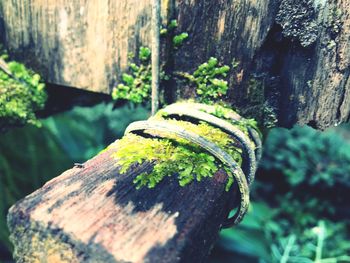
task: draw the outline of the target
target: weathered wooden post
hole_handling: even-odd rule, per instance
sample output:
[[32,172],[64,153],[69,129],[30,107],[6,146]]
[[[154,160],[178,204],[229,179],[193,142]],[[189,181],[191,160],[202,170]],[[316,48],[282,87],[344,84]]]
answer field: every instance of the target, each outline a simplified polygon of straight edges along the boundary
[[[350,0],[321,2],[283,0],[278,2],[270,0],[260,1],[224,1],[198,0],[193,1],[162,1],[163,19],[169,13],[175,13],[178,21],[178,32],[189,32],[190,38],[173,56],[174,71],[192,72],[195,67],[214,55],[227,64],[236,61],[241,62],[229,76],[230,88],[228,101],[238,107],[244,115],[255,116],[263,126],[278,120],[279,125],[290,126],[296,123],[307,124],[322,129],[350,119],[350,51],[349,47],[350,25]],[[73,167],[12,207],[9,213],[9,224],[16,249],[15,256],[21,262],[189,262],[201,262],[205,260],[230,209],[234,196],[225,190],[227,176],[221,169],[211,178],[180,188],[174,177],[167,177],[154,189],[143,189],[136,191],[132,181],[138,174],[152,168],[147,163],[136,166],[127,173],[122,174],[111,155],[118,150],[118,144],[113,144],[107,151],[86,162],[82,167]],[[87,3],[80,1],[31,1],[21,0],[0,2],[0,7],[6,44],[15,57],[31,65],[54,83],[102,92],[109,93],[118,75],[126,68],[128,51],[136,51],[139,45],[150,45],[150,1],[138,1],[134,0],[112,1],[100,0]],[[189,97],[193,90],[179,85],[178,93],[181,98]]]
[[[262,119],[277,118],[280,125],[290,126],[296,123],[309,124],[320,129],[349,120],[350,107],[349,78],[350,48],[348,39],[350,34],[349,0],[313,1],[304,0],[296,2],[292,0],[235,1],[227,0],[219,2],[207,0],[183,1],[177,0],[167,1],[163,0],[161,12],[164,24],[172,18],[177,19],[178,27],[177,32],[187,32],[190,36],[182,48],[172,55],[174,71],[192,72],[196,66],[202,63],[212,56],[228,65],[233,62],[239,62],[239,66],[230,75],[230,101],[245,113]],[[0,6],[1,21],[0,30],[1,38],[6,39],[5,44],[15,58],[26,63],[44,76],[52,83],[100,92],[109,93],[120,75],[127,68],[128,52],[136,53],[139,46],[151,46],[151,1],[125,0],[114,1],[100,0],[86,2],[78,0],[74,1],[19,1],[1,1]],[[191,93],[179,83],[178,94],[185,99]]]
[[128,174],[120,174],[114,160],[110,155],[119,148],[117,143],[107,151],[86,162],[82,168],[74,167],[48,183],[10,209],[8,219],[12,240],[15,246],[15,258],[20,262],[179,262],[199,262],[204,260],[208,254],[213,243],[216,239],[221,225],[227,215],[229,200],[233,198],[225,189],[226,175],[221,172],[215,173],[214,179],[192,184],[187,187],[180,187],[175,177],[169,177],[154,189],[146,189],[136,190],[132,181],[141,170],[149,169],[148,165],[141,165]]
[[[18,203],[10,209],[8,220],[12,240],[15,246],[15,257],[18,261],[29,262],[39,261],[80,262],[159,262],[200,261],[204,260],[221,227],[239,223],[247,210],[249,202],[249,187],[253,181],[257,163],[261,154],[261,141],[256,131],[249,126],[246,134],[233,124],[242,122],[241,116],[229,110],[222,118],[215,117],[216,106],[191,103],[179,103],[168,106],[148,121],[135,122],[127,128],[126,134],[143,131],[148,135],[174,140],[185,140],[211,154],[229,170],[235,186],[228,192],[227,174],[224,169],[218,169],[213,178],[199,179],[199,174],[192,175],[198,181],[181,188],[176,179],[177,167],[163,176],[170,176],[153,189],[136,190],[133,181],[143,172],[150,172],[157,163],[156,159],[152,161],[133,162],[127,173],[122,172],[126,168],[117,161],[121,158],[129,159],[128,153],[124,153],[124,157],[120,157],[119,151],[125,151],[125,147],[131,148],[143,143],[143,137],[130,137],[123,149],[119,149],[121,142],[117,142],[102,153],[79,167],[75,167],[49,182],[45,186]],[[191,130],[197,125],[172,119],[174,116],[203,121],[211,125],[207,131],[202,134]],[[227,146],[220,146],[210,139],[214,129],[223,129],[222,135],[233,142],[227,141]],[[230,154],[237,146],[243,151],[242,170]],[[233,217],[226,219],[235,197],[239,208]],[[167,156],[169,163],[173,156]],[[201,167],[206,169],[209,164]],[[165,151],[159,147],[158,151]]]

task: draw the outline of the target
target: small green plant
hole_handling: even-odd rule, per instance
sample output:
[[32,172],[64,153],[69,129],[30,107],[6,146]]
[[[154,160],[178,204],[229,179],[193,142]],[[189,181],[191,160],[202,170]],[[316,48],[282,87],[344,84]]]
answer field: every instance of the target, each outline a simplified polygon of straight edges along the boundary
[[[45,84],[41,81],[41,77],[25,67],[24,65],[14,61],[12,61],[7,63],[8,68],[12,75],[10,76],[0,69],[0,129],[12,126],[28,124],[39,125],[41,124],[37,119],[35,113],[37,111],[43,109],[47,96],[45,90]],[[8,56],[6,54],[3,54],[0,59],[7,60]]]
[[140,47],[139,54],[139,58],[140,60],[145,62],[149,62],[149,61],[151,54],[151,50],[147,47]]
[[[308,262],[312,263],[343,262],[350,262],[350,255],[348,251],[350,248],[350,242],[339,242],[339,237],[346,239],[341,231],[345,230],[343,225],[338,223],[331,227],[331,223],[320,220],[316,226],[307,229],[300,235],[291,234],[285,237],[280,237],[278,242],[272,242],[271,248],[272,262],[286,263],[290,262],[291,263]],[[332,240],[328,240],[331,236]]]
[[208,61],[202,64],[195,70],[193,74],[178,72],[177,75],[186,78],[191,83],[195,85],[199,101],[208,104],[212,104],[219,99],[226,95],[228,88],[228,82],[224,79],[227,75],[230,69],[230,67],[226,65],[220,66],[217,58],[211,57]]
[[165,27],[161,28],[160,33],[161,36],[165,36],[166,35],[170,32],[175,30],[177,28],[178,24],[176,19],[172,19],[174,20],[171,20],[167,26],[168,27]]
[[174,36],[173,39],[173,44],[175,48],[177,48],[181,46],[185,40],[189,37],[188,33],[184,32],[183,32],[179,34]]
[[[122,78],[122,83],[120,83],[113,89],[112,93],[112,97],[114,100],[121,99],[125,99],[135,103],[141,103],[150,97],[151,85],[152,78],[151,73],[151,67],[150,62],[151,50],[146,47],[140,47],[138,58],[140,62],[140,65],[130,62],[129,67],[130,73],[123,73]],[[134,56],[129,56],[130,60]]]
[[178,27],[178,23],[176,19],[172,19],[169,24],[168,27],[169,30],[173,30],[177,28]]

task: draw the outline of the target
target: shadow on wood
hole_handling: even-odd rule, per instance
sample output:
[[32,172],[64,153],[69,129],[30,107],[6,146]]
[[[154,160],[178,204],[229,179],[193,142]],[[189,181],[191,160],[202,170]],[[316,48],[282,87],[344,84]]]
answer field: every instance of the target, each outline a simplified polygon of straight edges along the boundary
[[9,210],[8,221],[12,240],[16,248],[14,257],[21,262],[56,261],[63,262],[202,262],[207,256],[218,235],[221,224],[226,218],[229,210],[228,204],[232,202],[233,194],[225,192],[226,174],[220,171],[213,178],[184,187],[179,187],[178,182],[174,177],[168,177],[154,189],[143,189],[136,191],[132,182],[137,174],[152,167],[148,164],[142,164],[126,174],[120,174],[111,155],[118,147],[116,142],[109,150],[86,162],[82,168],[74,167],[47,183],[43,187],[16,204]]

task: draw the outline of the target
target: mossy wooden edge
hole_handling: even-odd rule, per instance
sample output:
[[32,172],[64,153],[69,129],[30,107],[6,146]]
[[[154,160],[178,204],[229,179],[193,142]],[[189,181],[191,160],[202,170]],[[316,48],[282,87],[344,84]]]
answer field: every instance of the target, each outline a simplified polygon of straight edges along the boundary
[[208,151],[222,162],[229,168],[233,175],[239,191],[240,204],[236,213],[229,221],[232,221],[232,223],[222,222],[226,226],[230,226],[238,224],[243,218],[248,209],[249,205],[249,189],[247,181],[245,176],[242,170],[228,153],[224,151],[219,147],[217,145],[194,133],[172,124],[170,124],[164,121],[139,121],[135,122],[128,126],[126,133],[129,133],[142,130],[150,130],[159,131],[167,133],[172,133],[193,143]]
[[123,262],[204,262],[218,236],[218,232],[230,209],[229,205],[235,197],[224,190],[227,176],[223,170],[218,171],[213,177],[181,188],[173,177],[168,177],[153,189],[143,188],[137,191],[132,182],[137,174],[149,168],[149,164],[139,164],[126,174],[121,174],[111,155],[118,150],[118,143],[114,143],[109,149],[83,164],[82,168],[74,167],[50,181],[37,191],[15,204],[9,211],[8,221],[12,241],[15,246],[15,257],[18,262],[41,262],[54,258],[69,262]]

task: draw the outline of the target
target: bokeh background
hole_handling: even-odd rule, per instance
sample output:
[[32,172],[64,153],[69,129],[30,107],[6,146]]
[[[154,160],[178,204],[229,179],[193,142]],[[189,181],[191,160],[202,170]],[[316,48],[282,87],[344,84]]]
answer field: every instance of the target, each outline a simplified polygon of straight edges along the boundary
[[[348,198],[350,193],[350,125],[346,124],[321,132],[308,127],[295,127],[291,129],[275,128],[271,129],[266,136],[264,144],[264,152],[252,194],[252,202],[249,213],[238,227],[222,231],[209,259],[209,263],[240,262],[319,263],[350,262],[350,207]],[[41,186],[47,181],[69,168],[76,162],[83,162],[92,157],[116,139],[121,137],[126,126],[132,121],[146,119],[149,113],[146,109],[126,104],[113,110],[113,104],[104,102],[92,107],[77,107],[41,120],[42,128],[30,126],[12,129],[0,135],[0,262],[11,262],[11,246],[6,225],[6,216],[8,208],[17,201]]]

